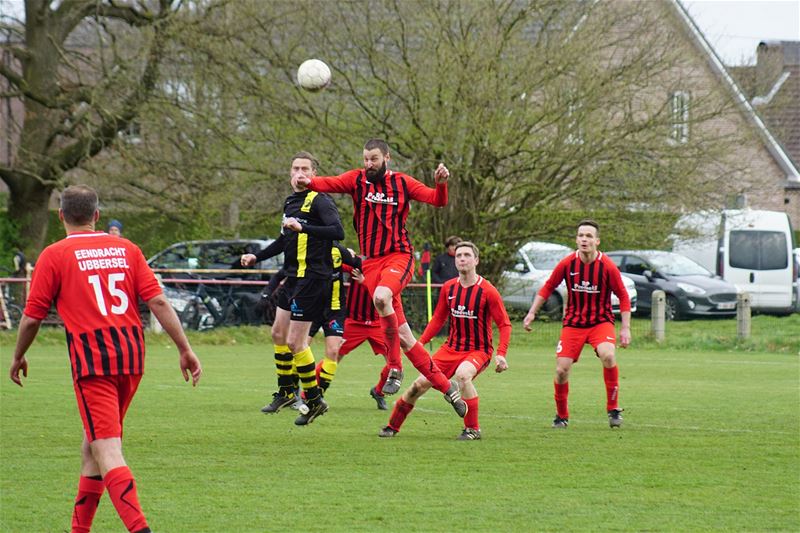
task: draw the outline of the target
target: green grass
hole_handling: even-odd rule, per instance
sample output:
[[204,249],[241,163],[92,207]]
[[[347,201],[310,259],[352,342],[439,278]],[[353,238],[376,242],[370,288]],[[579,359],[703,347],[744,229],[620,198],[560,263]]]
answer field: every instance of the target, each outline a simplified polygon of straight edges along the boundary
[[[612,432],[606,422],[600,363],[586,350],[571,379],[571,426],[563,432],[549,429],[554,410],[552,398],[553,343],[549,333],[523,335],[517,325],[506,374],[485,373],[476,382],[481,398],[482,441],[456,442],[462,424],[436,392],[425,395],[397,438],[384,440],[375,435],[389,415],[376,409],[367,392],[377,379],[380,361],[362,348],[346,357],[328,397],[332,409],[306,429],[293,426],[294,411],[268,416],[258,412],[273,390],[274,376],[268,336],[251,329],[193,337],[206,371],[200,386],[194,390],[180,379],[176,353],[165,337],[150,335],[146,374],[126,421],[125,454],[138,480],[140,498],[154,532],[390,531],[687,530],[800,530],[800,362],[796,353],[752,349],[659,347],[645,340],[620,354],[621,396],[626,426]],[[81,432],[61,332],[45,332],[29,352],[30,374],[22,390],[6,379],[0,380],[0,532],[48,532],[68,529],[78,472]],[[94,532],[116,532],[124,530],[106,496],[99,507]],[[0,336],[3,365],[9,363],[12,336]],[[713,320],[703,334],[722,325]]]

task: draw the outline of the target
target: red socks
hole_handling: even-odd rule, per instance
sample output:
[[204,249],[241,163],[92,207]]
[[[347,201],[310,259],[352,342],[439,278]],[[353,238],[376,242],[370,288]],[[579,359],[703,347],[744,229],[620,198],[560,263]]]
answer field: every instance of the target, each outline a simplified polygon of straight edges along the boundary
[[401,369],[402,367],[398,329],[399,325],[396,313],[393,313],[387,316],[381,316],[379,320],[381,327],[384,331],[388,353],[386,355],[388,365],[393,368]]
[[96,510],[100,499],[105,489],[104,483],[100,476],[92,477],[81,476],[79,480],[78,492],[75,500],[72,518],[72,533],[89,533]]
[[468,409],[467,413],[464,418],[464,422],[465,428],[471,428],[479,431],[478,415],[478,411],[479,399],[476,395],[476,397],[468,399],[464,398],[464,402],[468,405]]
[[379,394],[377,395],[383,396],[382,390],[388,378],[388,374],[391,367],[387,364],[382,369],[380,375],[379,380],[374,390]]
[[554,381],[555,395],[555,400],[558,418],[567,419],[569,418],[568,403],[569,383],[560,384]]
[[409,351],[405,352],[408,358],[416,369],[428,379],[434,388],[442,393],[446,393],[450,386],[450,382],[434,363],[429,354],[422,344],[417,342]]
[[607,411],[614,409],[618,409],[618,398],[619,384],[618,367],[616,366],[610,368],[603,368],[603,374],[607,395]]
[[391,414],[388,426],[397,431],[399,431],[401,426],[410,412],[414,409],[414,404],[407,403],[400,397],[396,402]]
[[121,466],[108,471],[105,476],[103,481],[113,504],[128,531],[134,532],[149,528],[142,512],[138,499],[134,478],[130,470],[127,466]]

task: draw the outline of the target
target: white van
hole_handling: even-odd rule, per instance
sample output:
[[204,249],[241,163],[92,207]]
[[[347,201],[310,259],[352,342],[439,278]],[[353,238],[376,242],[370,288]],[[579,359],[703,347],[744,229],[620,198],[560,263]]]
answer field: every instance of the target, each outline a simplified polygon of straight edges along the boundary
[[750,293],[752,308],[761,312],[776,313],[789,313],[795,310],[797,303],[797,285],[798,265],[792,252],[794,247],[792,227],[787,214],[782,212],[745,209],[698,213],[682,217],[675,226],[677,235],[673,236],[673,250],[693,259],[724,279],[736,285],[737,289]]

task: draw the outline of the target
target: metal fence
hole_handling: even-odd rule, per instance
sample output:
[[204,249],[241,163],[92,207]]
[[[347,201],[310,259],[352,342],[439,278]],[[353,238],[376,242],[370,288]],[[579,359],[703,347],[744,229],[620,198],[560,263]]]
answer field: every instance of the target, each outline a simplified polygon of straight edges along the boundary
[[[218,272],[194,270],[178,272],[187,275],[181,278],[166,278],[161,280],[166,295],[181,319],[182,326],[187,329],[204,330],[223,326],[256,325],[271,324],[274,318],[275,304],[274,295],[266,302],[261,299],[260,291],[268,282],[262,279],[217,279],[204,277]],[[402,295],[404,310],[410,326],[418,333],[422,331],[428,322],[430,313],[435,307],[441,285],[433,284],[429,288],[424,284],[415,284],[408,285]],[[30,284],[30,275],[26,278],[0,278],[0,329],[14,329],[21,318]],[[663,341],[667,334],[665,315],[665,296],[663,291],[654,291],[652,316],[645,320],[634,320],[631,325],[633,339],[652,338],[657,341]],[[528,335],[533,342],[556,343],[560,335],[561,322],[543,317],[537,319]],[[739,295],[737,302],[737,315],[735,328],[731,326],[737,337],[743,339],[751,336],[751,314],[749,297],[746,293]],[[61,321],[53,308],[44,323],[46,325],[60,325]],[[140,305],[144,322],[157,329],[159,324],[149,320],[149,312],[146,306]],[[518,324],[524,316],[524,311],[510,310],[509,314],[513,322]],[[255,273],[249,271],[241,273],[253,278],[253,274],[269,274],[269,271]],[[163,271],[174,275],[177,271]],[[447,334],[445,329],[439,334]]]

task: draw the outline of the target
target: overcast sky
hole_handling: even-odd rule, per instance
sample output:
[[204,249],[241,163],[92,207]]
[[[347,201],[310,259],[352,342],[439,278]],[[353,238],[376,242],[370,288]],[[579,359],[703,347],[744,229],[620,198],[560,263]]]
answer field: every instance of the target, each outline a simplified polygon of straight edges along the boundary
[[800,0],[680,0],[726,65],[754,64],[756,47],[761,40],[800,40]]
[[[800,0],[680,0],[687,9],[725,64],[729,65],[754,64],[756,46],[762,40],[800,40]],[[0,13],[21,16],[24,12],[24,0],[0,0]]]

